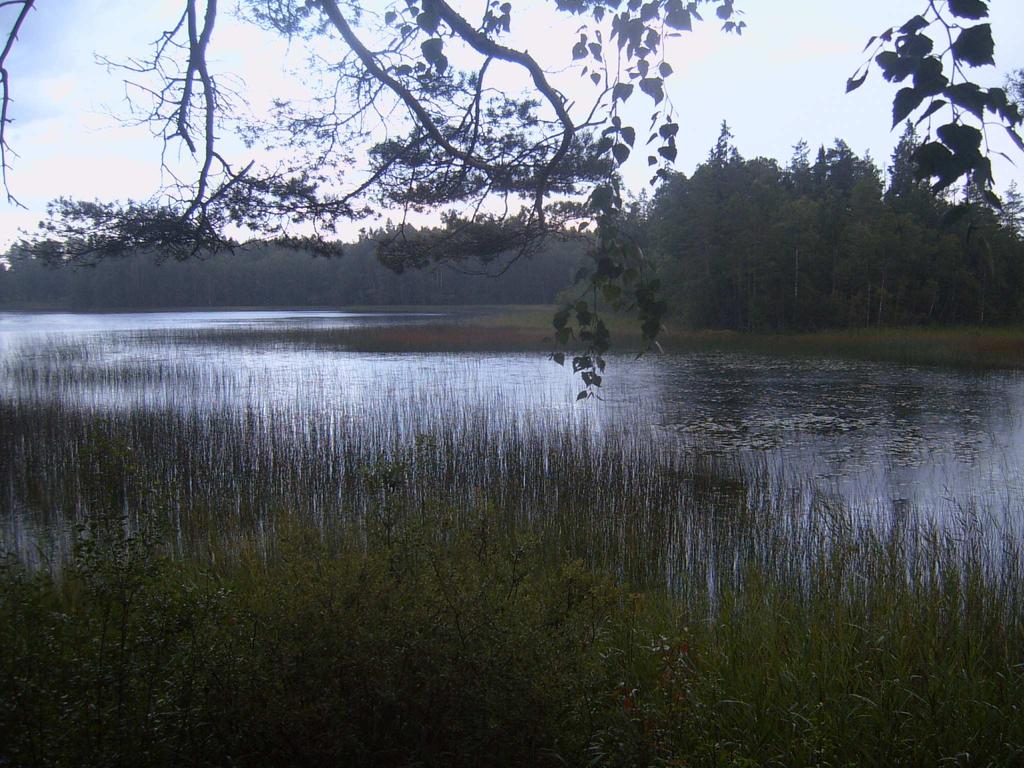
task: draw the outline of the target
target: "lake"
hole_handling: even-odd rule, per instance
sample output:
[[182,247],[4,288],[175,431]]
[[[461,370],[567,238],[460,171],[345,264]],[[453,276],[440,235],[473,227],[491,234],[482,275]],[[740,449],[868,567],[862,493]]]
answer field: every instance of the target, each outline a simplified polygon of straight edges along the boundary
[[714,352],[612,358],[600,398],[576,403],[579,380],[540,353],[360,353],[331,342],[334,331],[386,325],[426,326],[446,319],[443,313],[353,313],[322,311],[227,311],[114,314],[0,313],[0,404],[58,403],[66,409],[94,414],[155,411],[185,414],[257,414],[309,436],[300,425],[358,423],[363,413],[383,414],[392,438],[411,440],[445,420],[502,414],[542,431],[570,427],[602,440],[613,434],[669,453],[698,450],[746,463],[775,478],[780,488],[819,498],[825,496],[865,512],[912,508],[941,517],[980,509],[996,521],[1024,520],[1024,375],[1015,371],[973,371],[844,360]]

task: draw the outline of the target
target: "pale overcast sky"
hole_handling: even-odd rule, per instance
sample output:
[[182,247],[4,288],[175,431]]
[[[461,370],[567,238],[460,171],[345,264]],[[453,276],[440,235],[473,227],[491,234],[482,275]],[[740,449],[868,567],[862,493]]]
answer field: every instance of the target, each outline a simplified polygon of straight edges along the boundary
[[[857,153],[870,152],[878,164],[885,164],[899,131],[889,131],[893,87],[874,73],[862,90],[844,95],[845,81],[865,58],[861,51],[868,37],[923,10],[926,2],[902,0],[736,0],[749,27],[741,37],[722,34],[713,19],[671,45],[668,58],[675,70],[668,90],[681,122],[677,168],[688,173],[705,158],[723,119],[729,122],[740,152],[747,157],[762,155],[787,161],[797,140],[804,139],[814,148],[842,137]],[[123,88],[118,77],[95,63],[97,53],[118,60],[147,53],[149,43],[174,19],[181,0],[38,0],[9,63],[13,100],[9,141],[18,155],[9,176],[12,190],[28,210],[20,210],[0,200],[0,245],[10,242],[21,228],[35,226],[48,200],[60,196],[107,199],[148,196],[159,182],[160,144],[143,128],[125,129],[108,115],[123,112]],[[289,79],[281,72],[284,44],[231,21],[223,11],[213,42],[215,60],[244,77],[252,107],[257,110],[273,96],[287,93]],[[552,23],[547,0],[519,0],[513,19],[513,38],[542,58],[550,51],[565,57],[553,64],[567,66],[575,23]],[[1024,66],[1024,1],[995,0],[991,3],[998,69],[986,68],[976,72],[986,85],[1001,85],[1007,72]],[[624,168],[627,181],[635,192],[643,188],[649,173],[641,151]],[[996,185],[1003,190],[1012,179],[1024,185],[1024,156],[1015,167],[996,159]],[[993,148],[1012,152],[1000,132],[993,132]],[[11,9],[1,9],[0,20],[7,29]]]

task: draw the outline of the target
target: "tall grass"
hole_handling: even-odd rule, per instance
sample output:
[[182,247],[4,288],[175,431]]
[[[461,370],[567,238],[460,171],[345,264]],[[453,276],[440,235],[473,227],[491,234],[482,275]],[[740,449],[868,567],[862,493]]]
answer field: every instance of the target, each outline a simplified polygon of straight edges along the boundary
[[[710,351],[736,351],[762,354],[860,359],[919,365],[934,365],[984,369],[1024,369],[1024,327],[904,327],[825,329],[814,332],[744,332],[689,329],[670,320],[659,337],[663,350],[675,352]],[[498,307],[456,311],[447,308],[443,319],[426,320],[418,324],[361,324],[342,327],[335,326],[246,329],[233,328],[191,329],[174,334],[179,342],[227,345],[296,345],[317,349],[343,349],[362,352],[549,351],[554,347],[551,321],[555,307]],[[603,318],[613,334],[615,350],[633,352],[646,348],[636,325],[628,317],[610,314]]]
[[[0,577],[0,763],[20,765],[727,765],[1015,765],[1024,760],[1024,584],[1018,527],[973,508],[939,522],[924,509],[886,507],[857,513],[808,485],[785,486],[764,466],[680,448],[638,423],[609,428],[556,414],[524,416],[498,398],[467,410],[456,393],[385,391],[355,408],[278,408],[246,395],[245,374],[214,373],[176,357],[156,365],[132,358],[132,344],[103,350],[86,344],[36,349],[40,365],[4,361],[8,395],[0,400],[0,517],[6,558]],[[188,407],[160,392],[184,386]]]
[[183,556],[162,521],[115,513],[124,500],[107,474],[109,500],[98,501],[60,572],[28,571],[13,562],[0,571],[0,733],[0,758],[17,765],[498,765],[1015,765],[1024,757],[1024,607],[1019,552],[1011,541],[994,552],[968,530],[858,527],[837,512],[812,524],[748,519],[723,525],[705,509],[683,535],[704,535],[695,552],[707,565],[673,573],[673,590],[633,583],[608,566],[622,560],[603,552],[612,525],[549,541],[557,527],[511,522],[508,512],[482,499],[459,506],[408,507],[393,495],[394,464],[366,468],[378,501],[364,518],[331,536],[308,521],[278,515],[268,547],[220,537]]
[[[97,506],[148,519],[157,516],[173,531],[177,552],[202,558],[218,551],[273,547],[277,526],[299,521],[315,526],[325,537],[358,535],[365,526],[392,526],[443,511],[457,530],[473,523],[482,507],[494,510],[495,522],[511,533],[541,538],[552,551],[571,552],[641,583],[662,583],[694,568],[704,571],[713,561],[709,547],[736,538],[741,527],[769,514],[767,498],[754,498],[736,464],[662,446],[622,432],[601,435],[566,422],[559,429],[517,422],[507,411],[462,413],[449,405],[419,401],[325,419],[286,418],[271,410],[190,412],[135,410],[94,413],[61,403],[0,403],[3,449],[10,458],[0,513],[5,520],[20,520],[25,531],[58,531],[87,520]],[[15,543],[26,558],[43,540],[26,535]],[[52,541],[67,551],[69,544],[58,537]]]

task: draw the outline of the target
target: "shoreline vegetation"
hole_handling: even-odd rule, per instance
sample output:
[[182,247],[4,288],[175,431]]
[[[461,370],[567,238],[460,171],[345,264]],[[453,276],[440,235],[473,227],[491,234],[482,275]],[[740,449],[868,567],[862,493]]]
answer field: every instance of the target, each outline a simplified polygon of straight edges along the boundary
[[[900,363],[990,368],[1024,368],[1024,326],[908,327],[829,329],[813,332],[772,333],[705,330],[688,330],[669,320],[659,340],[664,352],[731,351],[771,355],[842,357]],[[522,349],[549,349],[552,344],[543,338],[551,333],[551,308],[496,309],[483,317],[448,326],[431,326],[436,346],[452,351],[483,350],[488,338],[501,349],[513,350],[515,344],[523,344]],[[635,353],[642,348],[639,334],[627,318],[613,317],[605,320],[613,334],[613,344],[621,343],[621,351]],[[363,351],[377,351],[371,346],[393,344],[393,351],[398,351],[400,332],[395,328],[372,329],[373,336],[360,342]],[[411,346],[427,343],[422,337],[412,337]],[[541,341],[526,347],[535,334],[541,334]]]
[[[339,407],[327,418],[311,404],[293,411],[237,403],[231,375],[196,377],[196,368],[171,357],[153,367],[109,362],[104,345],[46,345],[0,363],[18,394],[0,399],[0,538],[7,552],[0,565],[0,764],[24,766],[328,766],[691,766],[700,767],[906,765],[1005,766],[1024,762],[1024,573],[1018,508],[981,509],[966,503],[935,511],[883,503],[854,512],[810,484],[793,489],[763,466],[656,441],[641,423],[599,433],[578,421],[524,419],[500,399],[465,410],[455,394],[405,395],[399,386],[356,408]],[[549,327],[549,307],[458,313],[450,324],[361,330],[276,328],[167,331],[163,342],[359,347],[395,343],[471,345],[486,337],[515,345]],[[139,405],[130,394],[186,383],[192,388],[189,408]],[[73,395],[99,383],[126,398],[77,404]],[[721,349],[725,334],[684,335]],[[1020,339],[1017,331],[983,330],[980,337]],[[951,344],[938,330],[914,343]]]
[[482,505],[470,519],[451,522],[442,506],[428,515],[332,541],[301,523],[277,528],[278,543],[268,555],[232,550],[223,562],[169,558],[151,530],[126,534],[123,519],[95,517],[82,529],[72,560],[59,576],[3,566],[0,617],[5,694],[0,701],[4,759],[13,765],[84,765],[649,766],[1016,765],[1024,758],[1022,601],[1019,564],[999,567],[955,544],[956,535],[841,536],[830,550],[793,569],[747,561],[717,589],[683,597],[635,587],[569,553],[554,557],[529,536],[513,535]]
[[652,442],[638,429],[596,436],[580,426],[524,423],[507,406],[466,413],[441,401],[400,402],[383,394],[376,407],[338,415],[331,422],[250,409],[182,410],[82,408],[47,397],[51,381],[32,398],[0,403],[0,451],[7,457],[2,519],[23,529],[22,547],[0,567],[0,756],[11,765],[106,765],[641,766],[1014,765],[1024,757],[1024,581],[1019,536],[998,511],[963,507],[948,520],[922,510],[883,507],[855,514],[826,495],[782,493],[764,469]]
[[[331,311],[375,314],[416,313],[433,316],[424,324],[341,328],[260,328],[257,334],[244,329],[182,330],[175,333],[183,340],[230,344],[284,344],[365,352],[549,352],[555,349],[551,319],[556,306],[462,306],[410,305],[390,307],[370,306],[307,308],[231,308],[222,311]],[[763,355],[848,358],[909,364],[991,369],[1024,369],[1024,326],[988,326],[827,329],[814,332],[769,333],[686,329],[670,321],[660,336],[661,350],[670,353],[701,352],[738,352]],[[605,319],[612,333],[612,353],[637,354],[642,348],[640,335],[628,318],[613,315]],[[175,313],[183,310],[150,310]]]

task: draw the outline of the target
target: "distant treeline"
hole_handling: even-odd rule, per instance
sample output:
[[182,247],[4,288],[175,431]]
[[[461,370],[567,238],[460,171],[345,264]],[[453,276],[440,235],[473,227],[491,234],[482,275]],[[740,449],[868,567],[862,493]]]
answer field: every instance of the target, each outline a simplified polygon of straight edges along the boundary
[[[818,150],[813,162],[807,144],[800,141],[786,167],[774,159],[741,157],[724,122],[720,138],[692,176],[672,175],[649,201],[640,201],[630,212],[630,222],[648,253],[654,255],[670,307],[679,320],[692,327],[744,330],[774,330],[909,325],[1007,324],[1024,322],[1024,202],[1012,184],[999,209],[969,188],[952,196],[938,195],[915,177],[912,155],[920,139],[908,125],[883,173],[869,156],[859,157],[841,140]],[[375,242],[364,240],[347,247],[341,257],[320,258],[266,245],[204,260],[160,263],[145,257],[105,261],[93,267],[52,268],[30,260],[15,260],[13,270],[0,270],[0,307],[91,309],[254,306],[312,306],[446,304],[550,304],[571,285],[586,247],[582,242],[556,243],[531,259],[522,259],[498,277],[481,277],[447,264],[396,274],[377,262]]]
[[669,302],[691,326],[741,330],[803,329],[924,324],[1004,324],[1024,321],[1024,250],[1021,197],[1012,185],[999,210],[968,189],[951,199],[934,194],[926,182],[915,180],[912,154],[919,141],[912,128],[905,129],[884,175],[869,157],[858,157],[843,141],[819,150],[812,161],[806,143],[798,144],[788,167],[766,158],[744,159],[735,148],[725,123],[718,142],[692,176],[675,175],[659,188],[652,201],[634,212],[641,237],[658,259]]
[[[397,274],[378,263],[374,241],[364,240],[345,248],[343,255],[326,258],[271,246],[252,247],[203,259],[161,262],[145,256],[103,261],[93,266],[52,267],[33,260],[15,260],[11,270],[0,269],[0,307],[88,310],[100,309],[222,307],[308,307],[371,305],[537,304],[554,302],[559,291],[569,286],[578,268],[583,249],[580,243],[554,243],[532,258],[522,258],[498,277],[469,274],[452,266],[442,265]],[[479,271],[488,267],[467,264],[466,269]],[[492,272],[500,271],[500,263],[489,267]]]

